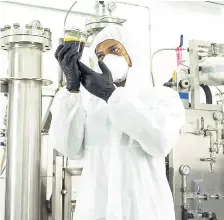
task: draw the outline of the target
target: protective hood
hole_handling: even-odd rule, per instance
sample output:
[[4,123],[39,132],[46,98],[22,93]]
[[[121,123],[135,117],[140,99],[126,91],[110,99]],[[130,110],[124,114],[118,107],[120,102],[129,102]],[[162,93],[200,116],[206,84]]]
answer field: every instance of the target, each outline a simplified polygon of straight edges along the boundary
[[133,91],[137,91],[135,90],[139,88],[144,85],[142,84],[146,84],[150,87],[152,86],[152,82],[151,78],[150,73],[151,72],[147,71],[150,62],[149,60],[146,64],[142,59],[141,61],[141,56],[145,56],[141,52],[140,48],[138,45],[138,40],[134,39],[130,39],[132,38],[132,34],[130,34],[128,30],[127,31],[124,27],[113,25],[109,25],[100,32],[95,38],[90,48],[90,66],[96,70],[98,70],[99,69],[98,64],[98,59],[95,53],[95,50],[98,44],[99,44],[106,40],[115,40],[121,43],[125,48],[132,62],[132,67],[129,68],[127,79],[125,87],[131,87]]

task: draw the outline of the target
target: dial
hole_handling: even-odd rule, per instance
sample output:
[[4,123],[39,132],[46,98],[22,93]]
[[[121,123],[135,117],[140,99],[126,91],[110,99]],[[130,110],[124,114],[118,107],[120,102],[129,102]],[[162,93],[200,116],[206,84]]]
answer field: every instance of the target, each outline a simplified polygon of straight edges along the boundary
[[184,165],[180,167],[180,173],[183,175],[188,175],[190,172],[190,166],[186,165]]
[[106,7],[109,12],[114,12],[116,10],[116,6],[115,2],[111,1],[107,2],[106,3]]
[[222,121],[223,117],[223,116],[222,112],[215,112],[213,116],[214,119],[220,121]]

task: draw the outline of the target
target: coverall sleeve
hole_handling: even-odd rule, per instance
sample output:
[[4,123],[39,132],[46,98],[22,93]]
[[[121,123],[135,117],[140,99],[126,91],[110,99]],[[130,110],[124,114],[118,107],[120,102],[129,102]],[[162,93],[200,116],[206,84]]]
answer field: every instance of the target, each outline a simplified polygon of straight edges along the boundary
[[51,146],[64,155],[70,159],[80,159],[83,154],[83,143],[85,120],[86,116],[84,108],[82,104],[82,100],[81,93],[70,93],[64,88],[57,92],[55,97],[51,108],[52,118],[51,126],[49,132],[49,138]]
[[185,118],[185,110],[177,92],[167,87],[142,88],[137,94],[130,93],[129,89],[125,88],[117,88],[108,101],[109,109],[109,117],[113,124],[139,143],[144,151],[154,157],[166,157],[176,144],[179,134],[181,128],[184,124]]

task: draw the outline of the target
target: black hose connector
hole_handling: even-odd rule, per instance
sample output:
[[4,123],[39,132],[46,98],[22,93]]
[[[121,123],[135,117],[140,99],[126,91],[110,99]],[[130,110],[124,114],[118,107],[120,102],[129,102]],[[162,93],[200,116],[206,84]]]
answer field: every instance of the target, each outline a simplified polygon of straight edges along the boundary
[[182,220],[188,220],[188,211],[185,209],[183,209],[182,212]]
[[209,219],[211,220],[217,220],[217,218],[216,213],[212,213],[212,218]]
[[182,212],[182,220],[188,220],[189,219],[188,216],[189,214],[187,209],[183,209]]
[[209,218],[209,213],[208,212],[204,212],[203,214],[202,212],[202,218]]
[[191,213],[188,213],[187,216],[188,219],[193,219],[194,217],[195,216]]

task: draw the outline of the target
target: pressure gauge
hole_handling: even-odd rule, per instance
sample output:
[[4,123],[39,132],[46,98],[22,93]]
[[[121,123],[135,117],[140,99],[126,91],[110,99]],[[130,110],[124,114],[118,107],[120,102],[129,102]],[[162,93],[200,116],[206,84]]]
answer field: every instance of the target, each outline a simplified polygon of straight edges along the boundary
[[190,166],[186,165],[184,165],[180,167],[180,173],[183,175],[188,175],[190,172]]
[[115,2],[111,1],[107,1],[109,2],[106,2],[106,7],[109,12],[114,12],[116,10],[116,6]]
[[214,112],[213,117],[214,119],[218,121],[222,121],[223,120],[223,116],[222,112]]

